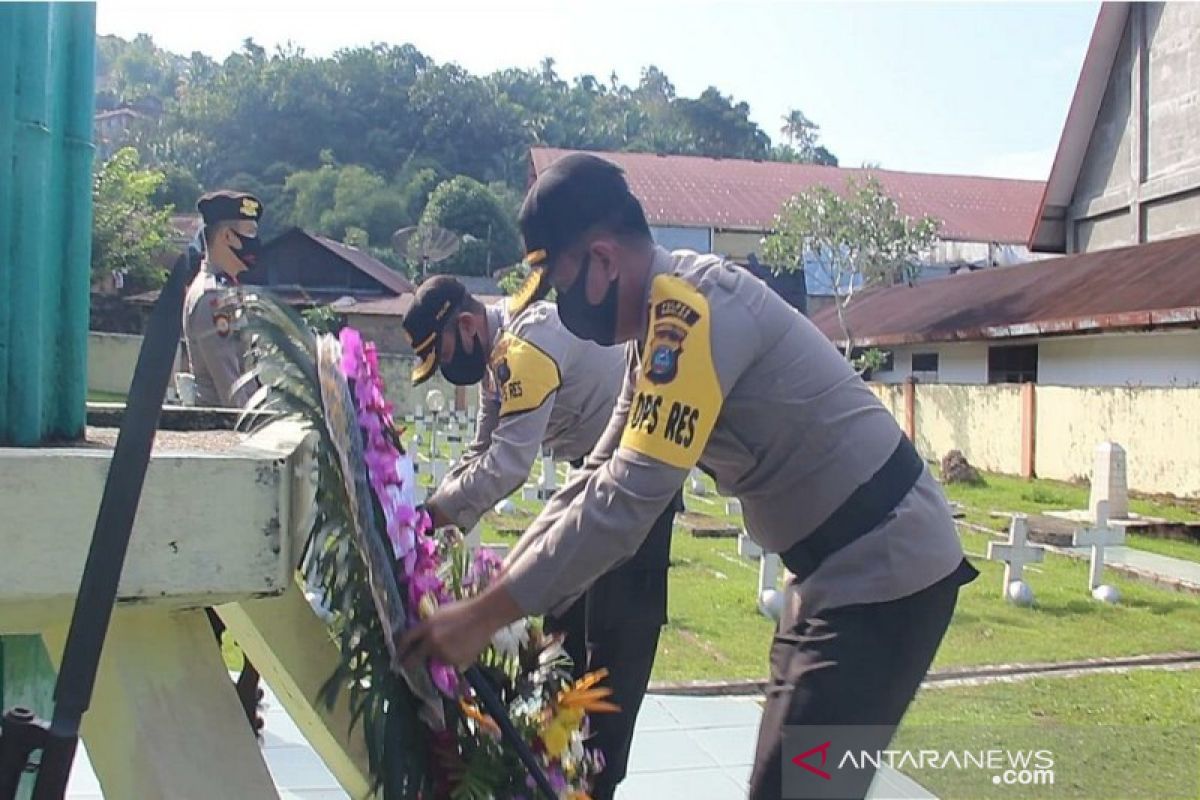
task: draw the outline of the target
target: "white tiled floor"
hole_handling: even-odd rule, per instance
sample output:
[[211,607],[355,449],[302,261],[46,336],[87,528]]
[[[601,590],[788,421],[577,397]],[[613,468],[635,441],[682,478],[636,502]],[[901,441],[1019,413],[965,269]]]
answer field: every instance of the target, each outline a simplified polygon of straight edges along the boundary
[[[754,698],[705,698],[652,695],[646,698],[639,716],[628,775],[617,795],[623,800],[659,800],[678,797],[690,800],[734,800],[745,797],[755,746],[760,707]],[[267,690],[263,754],[283,800],[346,800],[347,796],[269,691]],[[81,747],[68,791],[68,800],[104,800],[85,753]],[[873,797],[921,797],[920,788],[897,773],[887,772],[878,777]]]

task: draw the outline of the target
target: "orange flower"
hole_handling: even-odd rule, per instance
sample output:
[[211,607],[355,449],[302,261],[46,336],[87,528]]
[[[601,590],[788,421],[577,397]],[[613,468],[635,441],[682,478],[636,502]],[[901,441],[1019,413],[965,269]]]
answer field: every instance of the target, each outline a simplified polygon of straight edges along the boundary
[[494,738],[499,739],[501,735],[500,729],[496,722],[489,716],[480,711],[473,703],[469,703],[465,700],[460,700],[460,706],[464,714],[470,719],[474,720],[480,727],[485,732]]
[[605,699],[612,695],[612,689],[608,687],[591,688],[609,675],[606,668],[586,674],[575,683],[573,687],[559,692],[557,704],[560,708],[581,711],[585,713],[610,713],[620,711],[619,706]]

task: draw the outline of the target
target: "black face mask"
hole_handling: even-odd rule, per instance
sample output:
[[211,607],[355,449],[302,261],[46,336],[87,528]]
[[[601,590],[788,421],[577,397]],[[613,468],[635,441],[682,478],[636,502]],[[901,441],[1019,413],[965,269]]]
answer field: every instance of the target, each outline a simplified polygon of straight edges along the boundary
[[586,294],[587,281],[590,264],[590,254],[585,257],[578,276],[569,289],[557,294],[557,306],[560,318],[566,328],[577,337],[606,346],[615,345],[618,302],[618,280],[613,280],[599,304],[594,306],[588,302]]
[[255,263],[260,250],[260,239],[256,236],[251,237],[242,235],[236,231],[232,231],[234,235],[238,238],[241,249],[234,251],[234,255],[248,268],[252,267]]
[[468,354],[464,349],[464,345],[460,331],[456,324],[455,329],[455,350],[453,358],[449,361],[441,364],[440,370],[444,378],[452,384],[460,386],[467,386],[479,383],[483,379],[486,369],[487,361],[482,342],[477,332],[474,337],[474,349]]

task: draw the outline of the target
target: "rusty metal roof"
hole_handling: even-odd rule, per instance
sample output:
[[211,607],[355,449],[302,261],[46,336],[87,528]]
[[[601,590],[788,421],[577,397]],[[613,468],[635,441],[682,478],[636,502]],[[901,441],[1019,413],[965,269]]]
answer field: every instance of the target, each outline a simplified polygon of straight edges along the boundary
[[[784,202],[795,194],[819,185],[842,191],[848,178],[876,177],[906,215],[916,218],[927,214],[942,221],[941,235],[945,240],[1023,244],[1029,239],[1045,183],[1036,181],[901,172],[879,169],[855,169],[774,162],[639,153],[605,152],[596,154],[621,165],[651,224],[756,231],[768,231]],[[533,147],[531,157],[534,175],[573,150]]]
[[[911,287],[894,287],[867,292],[849,303],[848,320],[857,346],[878,346],[937,341],[978,340],[1028,336],[1064,335],[1119,330],[1141,330],[1164,327],[1200,327],[1200,234],[1147,244],[1051,259],[1023,265],[990,269],[951,277]],[[833,341],[845,339],[832,306],[814,315],[813,322]]]

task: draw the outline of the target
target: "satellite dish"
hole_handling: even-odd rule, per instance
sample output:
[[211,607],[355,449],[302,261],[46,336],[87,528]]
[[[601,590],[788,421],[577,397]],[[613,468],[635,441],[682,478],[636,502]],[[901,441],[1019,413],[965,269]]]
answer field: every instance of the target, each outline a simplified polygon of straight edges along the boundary
[[394,252],[411,263],[420,264],[422,277],[426,274],[430,265],[438,263],[452,256],[458,252],[463,240],[462,236],[447,229],[431,225],[419,225],[399,229],[392,235],[392,245]]

